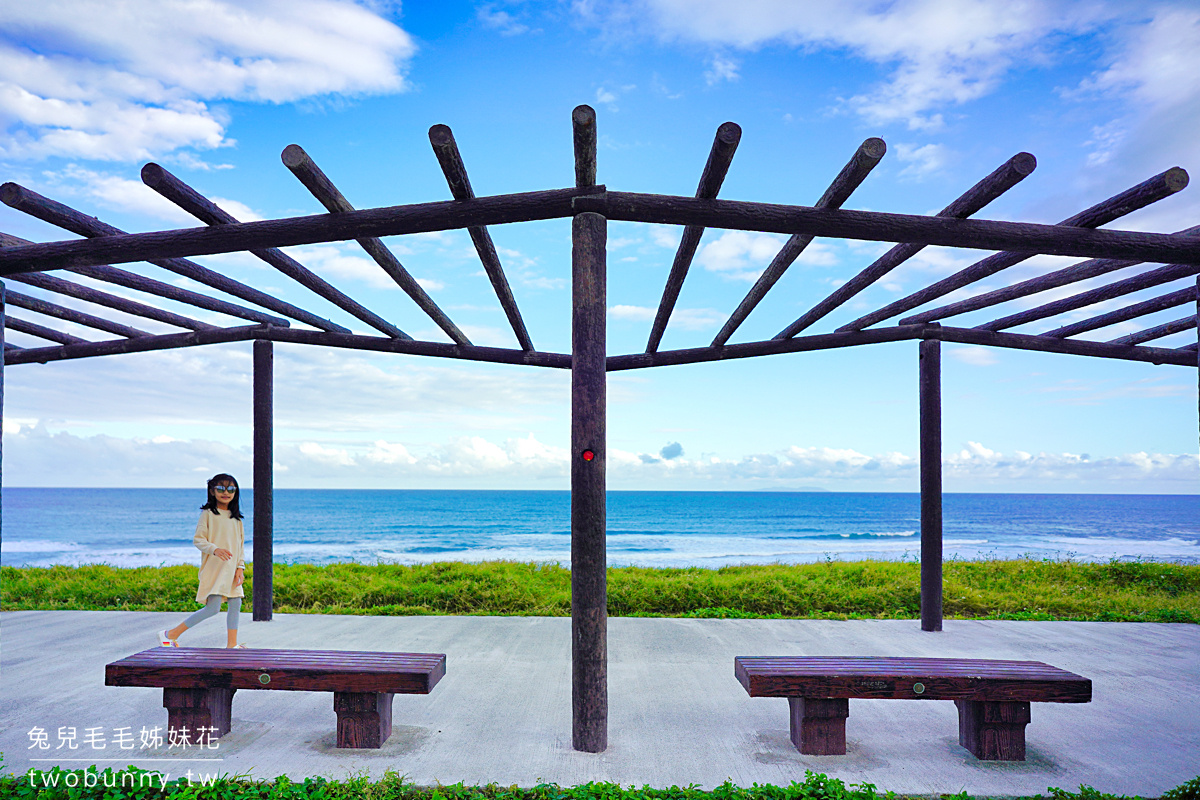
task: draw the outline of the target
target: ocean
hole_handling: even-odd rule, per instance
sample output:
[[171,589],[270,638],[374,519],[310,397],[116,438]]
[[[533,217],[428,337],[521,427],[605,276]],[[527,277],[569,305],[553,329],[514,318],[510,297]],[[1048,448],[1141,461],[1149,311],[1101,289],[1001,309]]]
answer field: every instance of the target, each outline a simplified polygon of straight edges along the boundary
[[[916,560],[919,556],[919,495],[906,493],[742,492],[609,492],[607,557],[611,566],[681,567],[871,559]],[[570,495],[567,491],[275,490],[274,559],[285,563],[482,561],[491,560],[570,564]],[[1023,557],[1098,561],[1137,559],[1200,563],[1200,495],[946,494],[943,505],[944,557],[968,560]],[[104,563],[119,567],[199,563],[191,541],[204,490],[7,488],[3,489],[3,524],[0,563],[9,566]],[[251,553],[253,492],[247,489],[241,501],[246,518],[248,557]]]

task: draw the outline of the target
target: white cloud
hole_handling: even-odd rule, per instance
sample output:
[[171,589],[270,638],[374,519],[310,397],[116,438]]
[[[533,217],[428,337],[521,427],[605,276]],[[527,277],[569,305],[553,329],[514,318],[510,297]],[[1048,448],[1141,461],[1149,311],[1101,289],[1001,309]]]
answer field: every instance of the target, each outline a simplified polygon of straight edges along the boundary
[[989,366],[999,362],[992,348],[977,346],[952,346],[947,349],[947,355],[963,363],[975,366]]
[[709,69],[704,73],[707,85],[712,86],[723,81],[734,82],[740,77],[738,71],[740,65],[738,61],[730,57],[717,55],[709,61]]
[[608,308],[608,312],[609,316],[615,319],[642,321],[652,321],[656,314],[656,309],[648,307],[644,307],[628,305],[615,305]]
[[706,269],[733,280],[752,282],[757,278],[779,251],[787,238],[780,235],[739,231],[727,231],[715,239],[702,245],[696,257],[696,262]]
[[576,7],[585,18],[609,31],[640,30],[664,38],[750,51],[776,44],[807,49],[843,50],[892,71],[887,79],[871,90],[841,100],[842,105],[875,124],[902,123],[913,129],[933,129],[943,125],[943,108],[975,100],[992,91],[1014,67],[1050,57],[1057,32],[1080,32],[1109,11],[1099,4],[997,0],[908,0],[882,4],[866,0],[765,0],[736,4],[713,0],[631,0]]
[[197,219],[138,180],[124,178],[114,174],[87,169],[77,164],[71,164],[61,170],[42,173],[44,178],[56,195],[84,197],[97,202],[104,207],[125,212],[136,212],[168,221],[180,227],[198,226],[202,224]]
[[285,252],[317,274],[336,285],[345,280],[355,281],[379,290],[399,290],[398,284],[372,259],[368,256],[354,243],[331,243],[284,248]]
[[940,144],[928,144],[921,146],[912,144],[900,143],[895,146],[898,160],[908,165],[898,173],[902,177],[910,177],[918,180],[923,179],[943,169],[948,162],[949,152],[945,146]]
[[402,29],[364,7],[340,0],[250,0],[236,3],[219,0],[136,0],[116,4],[83,0],[47,0],[35,3],[0,3],[0,117],[8,134],[0,155],[11,158],[37,158],[54,155],[102,160],[150,159],[184,149],[207,150],[233,144],[226,136],[228,117],[214,102],[229,100],[281,103],[328,95],[396,92],[406,88],[403,72],[416,47]]
[[[566,487],[569,477],[569,450],[556,444],[543,442],[532,434],[498,440],[476,435],[458,436],[430,443],[381,440],[310,440],[275,443],[276,485],[368,487],[397,485],[443,487],[482,485]],[[43,422],[6,431],[5,454],[6,481],[17,486],[57,485],[98,486],[127,485],[184,486],[218,470],[249,475],[250,447],[234,447],[201,438],[84,436],[65,431],[51,432]],[[919,459],[897,451],[870,455],[846,448],[795,445],[770,452],[726,458],[709,453],[689,458],[682,447],[669,445],[656,451],[634,452],[611,448],[607,456],[610,486],[742,489],[796,486],[797,482],[834,488],[915,491]],[[1200,477],[1200,461],[1195,454],[1158,454],[1142,452],[1101,458],[1069,453],[999,452],[976,442],[967,442],[957,451],[943,455],[943,473],[947,486],[988,490],[1052,490],[1057,487],[1109,491],[1190,491]]]
[[477,17],[485,26],[496,30],[503,36],[515,36],[529,32],[530,28],[515,16],[503,10],[497,10],[490,4],[481,7],[477,13]]

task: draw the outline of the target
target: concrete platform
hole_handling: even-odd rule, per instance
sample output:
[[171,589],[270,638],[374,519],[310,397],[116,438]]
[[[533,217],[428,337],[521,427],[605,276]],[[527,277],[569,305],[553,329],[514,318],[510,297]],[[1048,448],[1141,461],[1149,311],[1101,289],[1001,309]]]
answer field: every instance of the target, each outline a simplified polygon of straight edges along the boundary
[[[416,783],[576,784],[598,780],[638,786],[787,784],[811,770],[904,793],[1032,794],[1087,784],[1106,792],[1152,797],[1200,774],[1200,625],[948,620],[942,633],[922,633],[915,621],[696,620],[617,618],[609,620],[609,748],[599,755],[571,749],[570,622],[567,618],[278,616],[270,623],[243,622],[243,640],[254,647],[446,652],[449,672],[430,695],[396,695],[392,736],[380,751],[335,749],[332,694],[240,690],[233,702],[233,729],[214,750],[142,749],[137,739],[142,727],[166,726],[161,689],[104,687],[104,665],[155,644],[156,631],[183,619],[179,613],[38,611],[0,613],[0,743],[5,769],[19,774],[32,766],[135,765],[169,774],[248,773],[259,779],[397,771]],[[1040,660],[1093,679],[1094,699],[1090,705],[1035,703],[1027,733],[1027,762],[980,762],[957,744],[956,709],[949,701],[850,701],[846,756],[803,756],[789,742],[787,701],[749,697],[732,675],[735,655],[899,655]],[[222,646],[225,634],[220,616],[182,637],[188,646]],[[48,749],[30,748],[33,728],[46,730]],[[59,739],[59,728],[76,727],[75,751]],[[132,735],[127,750],[117,741],[123,727]],[[92,727],[98,741],[84,739]]]

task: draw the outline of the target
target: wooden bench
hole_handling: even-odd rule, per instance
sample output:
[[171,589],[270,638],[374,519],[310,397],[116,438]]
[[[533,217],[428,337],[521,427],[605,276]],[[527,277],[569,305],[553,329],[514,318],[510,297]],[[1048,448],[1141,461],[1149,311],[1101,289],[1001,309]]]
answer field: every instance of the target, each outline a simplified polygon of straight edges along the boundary
[[803,755],[838,755],[846,753],[845,730],[849,698],[955,700],[959,716],[959,743],[981,760],[1025,761],[1025,726],[1030,720],[1030,702],[1091,702],[1091,680],[1040,662],[961,659],[877,657],[744,657],[735,657],[735,675],[751,697],[785,697],[789,699],[791,740]]
[[106,665],[106,686],[163,687],[163,705],[168,709],[168,729],[191,736],[190,744],[205,743],[230,731],[232,697],[238,689],[308,691],[333,691],[337,721],[337,748],[380,748],[390,734],[393,693],[428,694],[446,672],[445,654],[249,649],[172,648],[156,647]]

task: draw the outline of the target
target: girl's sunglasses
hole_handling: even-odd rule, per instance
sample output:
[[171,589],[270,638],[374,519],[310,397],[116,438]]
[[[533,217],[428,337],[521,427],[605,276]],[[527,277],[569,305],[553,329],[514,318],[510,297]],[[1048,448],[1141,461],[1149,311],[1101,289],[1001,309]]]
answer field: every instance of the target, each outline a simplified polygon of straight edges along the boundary
[[236,493],[238,487],[233,485],[226,486],[222,485],[218,485],[213,487],[213,491],[215,492]]

